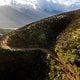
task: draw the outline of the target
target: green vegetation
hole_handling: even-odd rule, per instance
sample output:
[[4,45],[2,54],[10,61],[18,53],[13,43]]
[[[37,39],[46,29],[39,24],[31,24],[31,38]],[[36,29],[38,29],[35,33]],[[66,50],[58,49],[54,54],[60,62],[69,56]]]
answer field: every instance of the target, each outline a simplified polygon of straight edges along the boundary
[[76,75],[80,77],[80,28],[76,26],[76,27],[69,28],[64,31],[61,35],[60,34],[56,43],[55,50],[55,51],[58,55],[59,56],[60,56],[62,60],[63,60],[65,64],[69,64],[68,63],[72,65],[72,69],[75,74]]
[[53,59],[49,58],[50,62],[49,61],[50,72],[48,73],[49,75],[49,79],[47,80],[55,80],[53,79],[58,80],[68,80],[68,79],[62,70],[62,68],[60,67],[62,67],[58,62]]

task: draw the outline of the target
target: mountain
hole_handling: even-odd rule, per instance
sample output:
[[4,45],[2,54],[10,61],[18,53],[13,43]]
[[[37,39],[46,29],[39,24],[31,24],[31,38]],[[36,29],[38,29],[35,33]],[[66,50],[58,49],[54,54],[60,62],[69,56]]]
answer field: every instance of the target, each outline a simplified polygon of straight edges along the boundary
[[3,64],[0,64],[0,75],[2,75],[0,78],[8,79],[13,80],[13,79],[30,80],[54,80],[52,79],[60,80],[58,79],[65,80],[80,80],[80,10],[76,10],[76,11],[67,12],[57,15],[46,18],[32,23],[24,26],[24,27],[18,29],[4,35],[0,38],[0,62]]
[[[60,32],[71,24],[72,24],[73,21],[74,24],[78,24],[79,27],[79,23],[77,22],[74,23],[75,20],[78,20],[80,15],[79,14],[80,10],[72,12],[61,14],[56,16],[52,16],[48,18],[42,20],[29,24],[22,28],[16,30],[9,34],[4,36],[1,40],[1,47],[5,49],[9,49],[2,46],[5,45],[6,45],[7,46],[12,49],[20,49],[25,48],[32,47],[33,44],[34,47],[38,47],[38,46],[42,48],[43,47],[47,47],[47,48],[51,46],[52,45],[54,45],[51,43],[55,43],[54,41],[56,40],[56,36],[58,36]],[[4,44],[2,43],[6,40],[7,41],[6,44],[4,42]],[[52,35],[53,34],[55,35]]]

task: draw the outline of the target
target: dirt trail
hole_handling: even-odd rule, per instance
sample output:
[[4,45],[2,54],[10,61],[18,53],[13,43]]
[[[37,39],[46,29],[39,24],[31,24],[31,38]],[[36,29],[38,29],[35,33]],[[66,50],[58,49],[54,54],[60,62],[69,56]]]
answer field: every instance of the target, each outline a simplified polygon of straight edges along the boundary
[[1,39],[0,47],[4,49],[10,49],[10,48],[7,44],[9,37],[7,35],[6,38],[2,40]]
[[13,48],[9,46],[8,45],[8,41],[9,37],[7,35],[6,38],[2,40],[1,39],[0,47],[4,49],[8,49],[12,51],[23,51],[28,50],[26,51],[36,50],[40,50],[46,53],[50,53],[50,51],[46,49],[38,47],[34,48],[34,44],[31,48]]

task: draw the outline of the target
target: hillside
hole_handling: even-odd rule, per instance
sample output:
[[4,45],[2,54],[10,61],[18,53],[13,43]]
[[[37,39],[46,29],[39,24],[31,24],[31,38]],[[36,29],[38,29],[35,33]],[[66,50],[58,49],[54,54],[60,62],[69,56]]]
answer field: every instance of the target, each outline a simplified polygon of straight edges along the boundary
[[7,44],[6,45],[14,49],[20,49],[24,48],[33,47],[34,44],[34,47],[49,48],[55,44],[56,38],[62,30],[69,26],[69,25],[73,23],[76,24],[76,22],[74,23],[75,20],[78,20],[80,15],[79,14],[80,11],[79,10],[77,11],[71,12],[58,15],[54,16],[52,16],[48,18],[32,23],[21,28],[16,30],[17,31],[14,31],[6,35],[1,38],[1,46],[3,49],[2,45],[4,45],[5,43],[3,44],[3,41],[7,40]]
[[[80,80],[80,10],[73,11],[53,16],[44,19],[24,26],[25,26],[9,33],[8,33],[2,36],[0,39],[0,53],[1,61],[3,64],[6,63],[6,66],[8,61],[12,62],[9,65],[11,65],[11,69],[13,70],[14,73],[14,70],[16,70],[18,68],[12,67],[13,64],[15,64],[16,65],[16,67],[18,66],[17,63],[19,63],[24,74],[27,75],[27,77],[24,76],[25,78],[24,80],[26,80],[26,77],[28,80],[53,80],[53,79],[56,79],[56,80]],[[22,68],[28,69],[28,68],[32,70],[32,74],[35,74],[34,78],[32,75],[29,75],[29,76],[32,76],[32,77],[30,77],[28,78],[28,73],[26,73],[26,72],[29,72],[27,69],[25,73],[25,70],[22,69]],[[22,62],[28,62],[29,61],[30,63],[26,63],[28,66],[27,68],[25,68],[27,65],[25,65],[25,63],[23,65]],[[40,75],[40,72],[43,72],[41,74],[44,74],[45,76]],[[15,74],[19,76],[19,71],[21,71],[19,68],[18,74]],[[38,63],[39,62],[41,65],[44,65],[44,67],[42,66],[42,67]],[[48,76],[47,79],[44,78],[45,76]],[[39,71],[39,66],[42,71]],[[30,64],[32,67],[29,68]],[[36,74],[36,73],[39,73],[39,75]],[[37,69],[35,69],[35,67],[37,67]],[[34,65],[34,68],[33,68],[33,65]],[[44,55],[43,53],[45,53]],[[34,59],[36,60],[34,61]],[[20,74],[21,76],[22,74]],[[45,75],[46,73],[47,75]],[[23,78],[23,76],[21,78]],[[20,64],[19,61],[20,61]],[[31,63],[32,63],[32,66]],[[38,69],[38,71],[37,70]],[[10,72],[9,73],[10,74]],[[30,73],[31,74],[31,72]]]

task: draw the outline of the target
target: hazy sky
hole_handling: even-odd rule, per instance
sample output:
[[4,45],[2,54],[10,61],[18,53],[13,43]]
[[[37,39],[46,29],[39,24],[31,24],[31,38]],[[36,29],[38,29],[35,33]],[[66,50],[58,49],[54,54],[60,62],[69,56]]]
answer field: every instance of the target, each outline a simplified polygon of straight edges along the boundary
[[[16,6],[20,8],[20,7],[24,7],[29,9],[29,8],[38,9],[40,8],[40,9],[47,9],[47,10],[50,10],[50,11],[54,9],[56,9],[56,10],[63,10],[63,11],[72,10],[72,9],[79,9],[80,8],[80,0],[0,0],[0,5],[10,5],[11,6],[12,5],[13,6],[13,4],[15,5],[15,4],[17,5],[18,4],[18,6]],[[26,6],[28,6],[26,7]],[[24,6],[25,5],[25,6]]]
[[[58,14],[63,12],[70,11],[76,9],[80,9],[80,0],[0,0],[0,16],[1,22],[0,20],[0,25],[2,24],[2,26],[0,26],[1,27],[4,26],[5,29],[7,24],[8,28],[14,28],[14,25],[17,29],[17,27],[22,26],[25,24],[27,24],[37,20],[40,20],[41,19],[49,16]],[[11,7],[1,7],[4,6],[7,5]],[[6,16],[7,15],[9,16]]]

